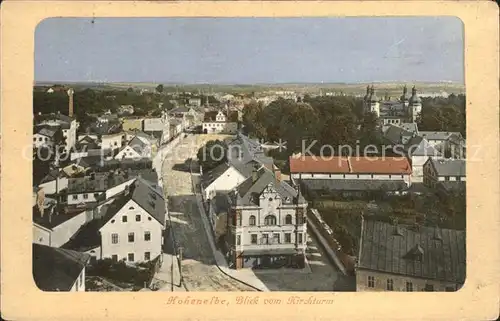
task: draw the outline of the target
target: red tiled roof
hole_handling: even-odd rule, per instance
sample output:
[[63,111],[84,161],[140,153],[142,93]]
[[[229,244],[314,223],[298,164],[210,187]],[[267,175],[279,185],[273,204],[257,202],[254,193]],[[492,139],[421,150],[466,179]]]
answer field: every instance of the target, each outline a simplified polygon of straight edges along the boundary
[[348,162],[346,157],[328,157],[306,156],[299,156],[295,157],[291,156],[290,159],[290,172],[293,173],[349,173],[349,167]]
[[370,173],[389,174],[393,173],[402,174],[411,174],[411,167],[408,161],[405,157],[350,157],[349,160],[353,173]]
[[411,167],[408,161],[405,157],[333,157],[301,156],[293,157],[290,157],[290,173],[356,173],[379,174],[411,174]]

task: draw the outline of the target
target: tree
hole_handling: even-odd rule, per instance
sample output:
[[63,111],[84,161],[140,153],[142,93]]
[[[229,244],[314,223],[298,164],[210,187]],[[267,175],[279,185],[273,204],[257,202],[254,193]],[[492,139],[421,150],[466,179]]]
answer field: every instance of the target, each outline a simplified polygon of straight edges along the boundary
[[159,84],[156,88],[156,92],[161,93],[163,93],[164,89],[164,86],[161,84]]
[[226,143],[220,140],[212,140],[207,142],[207,144],[199,149],[197,153],[197,158],[200,165],[201,165],[204,172],[209,171],[214,168],[221,164],[227,160],[227,153],[228,147]]

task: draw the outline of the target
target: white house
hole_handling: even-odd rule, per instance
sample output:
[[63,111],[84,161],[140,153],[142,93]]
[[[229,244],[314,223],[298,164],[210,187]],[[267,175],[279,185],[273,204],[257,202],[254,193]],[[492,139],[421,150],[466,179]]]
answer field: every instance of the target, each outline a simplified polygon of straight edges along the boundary
[[85,292],[85,268],[90,258],[89,254],[86,254],[70,250],[52,247],[33,243],[32,247],[33,269],[33,276],[35,283],[40,290],[45,291],[50,291]]
[[118,152],[114,158],[120,160],[125,158],[129,159],[152,158],[152,147],[148,141],[135,137],[129,141],[127,145],[125,146]]
[[101,149],[117,149],[123,147],[126,143],[126,134],[124,133],[115,133],[117,134],[102,135],[101,140]]
[[230,205],[227,228],[227,240],[229,251],[228,256],[233,267],[237,269],[246,267],[265,268],[296,267],[302,268],[305,263],[305,253],[307,236],[306,215],[307,203],[299,191],[280,179],[279,173],[275,173],[263,167],[253,172],[251,176],[230,193]]
[[206,112],[204,116],[204,120],[202,125],[203,133],[218,133],[233,134],[237,132],[238,126],[238,121],[237,123],[238,116],[238,112],[233,112],[228,115],[221,110],[217,112]]
[[149,261],[155,259],[162,253],[163,233],[165,226],[165,219],[166,209],[161,190],[154,188],[140,177],[121,194],[117,195],[112,203],[103,207],[102,216],[84,225],[74,237],[62,247],[88,253],[96,259],[110,258],[116,261],[121,260],[131,263]]
[[253,171],[255,167],[260,168],[262,165],[255,161],[249,161],[251,162],[235,164],[223,163],[210,171],[203,174],[201,182],[205,200],[209,200],[214,196],[216,192],[229,192],[235,188],[249,177]]
[[412,183],[423,182],[423,166],[426,161],[430,158],[437,159],[443,158],[442,153],[438,150],[425,139],[420,136],[414,136],[406,143],[405,148],[407,152],[407,156],[411,162],[412,172]]

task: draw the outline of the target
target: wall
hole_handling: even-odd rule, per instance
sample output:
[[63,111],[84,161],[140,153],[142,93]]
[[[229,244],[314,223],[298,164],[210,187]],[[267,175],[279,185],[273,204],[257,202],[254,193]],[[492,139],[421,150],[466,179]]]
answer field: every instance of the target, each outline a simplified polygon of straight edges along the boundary
[[83,269],[70,290],[70,292],[85,292],[85,268],[83,268]]
[[33,135],[33,143],[36,148],[38,148],[42,146],[52,146],[53,144],[52,140],[49,138],[45,136],[41,135],[37,133]]
[[37,224],[33,224],[33,242],[50,246],[55,247],[59,247],[65,244],[78,230],[81,226],[85,224],[88,220],[87,212],[83,210],[83,212],[79,214],[59,225],[51,229],[51,230],[40,226]]
[[204,122],[203,125],[203,130],[207,129],[207,133],[225,133],[232,134],[237,132],[237,130],[238,124],[234,122]]
[[101,148],[103,149],[112,148],[110,149],[118,148],[122,146],[122,134],[116,134],[114,135],[103,135],[101,139],[102,139]]
[[50,240],[51,235],[51,231],[44,228],[36,224],[33,224],[33,230],[32,228],[33,236],[33,243],[51,246],[50,244],[51,238]]
[[[100,194],[103,192],[90,192],[86,193],[68,194],[67,199],[67,204],[70,205],[75,205],[88,203],[92,202],[96,202],[96,196],[98,196],[94,194]],[[84,194],[86,194],[88,198],[84,198]],[[74,198],[76,195],[76,199]]]
[[[101,228],[102,242],[102,258],[110,258],[114,255],[118,255],[118,260],[127,259],[128,253],[134,253],[134,262],[144,261],[144,252],[150,252],[150,258],[153,259],[161,254],[161,249],[163,241],[162,226],[157,220],[152,217],[138,205],[134,201],[130,200],[123,207],[114,217]],[[148,231],[152,234],[150,241],[144,241],[144,231]],[[112,233],[118,233],[118,244],[112,244]],[[128,242],[128,234],[134,232],[134,243]],[[141,215],[141,222],[136,222],[136,215]],[[127,216],[127,223],[122,222],[122,216]],[[134,209],[129,209],[131,207]]]
[[142,126],[143,120],[142,118],[132,119],[126,118],[123,120],[122,127],[124,131],[138,130],[142,130]]
[[[125,147],[117,153],[117,155],[113,158],[118,160],[123,159],[137,159],[143,157],[135,151],[132,147],[128,146]],[[148,158],[150,156],[149,154]]]
[[[44,191],[45,195],[56,194],[56,181],[55,179],[39,185],[40,189],[41,187]],[[63,177],[65,178],[58,178],[57,183],[57,191],[59,192],[64,189],[68,187],[68,178]]]
[[133,183],[136,179],[137,178],[133,178],[119,185],[113,187],[109,189],[105,192],[106,194],[106,199],[108,199],[125,190],[125,187]]
[[341,246],[335,238],[332,229],[324,222],[319,213],[316,209],[310,209],[307,214],[307,219],[309,226],[309,230],[316,235],[316,237],[326,250],[326,252],[336,265],[337,267],[343,274],[347,274],[349,271],[349,267],[344,264],[340,258],[341,252]]
[[[447,286],[451,286],[455,288],[459,285],[451,282],[446,282],[435,280],[430,280],[419,278],[405,276],[401,276],[387,273],[358,269],[356,272],[356,291],[387,291],[387,280],[392,278],[394,291],[406,291],[406,282],[411,282],[413,285],[413,291],[425,291],[425,284],[432,284],[434,287],[434,291],[445,291]],[[374,276],[375,280],[375,288],[368,288],[368,276]]]

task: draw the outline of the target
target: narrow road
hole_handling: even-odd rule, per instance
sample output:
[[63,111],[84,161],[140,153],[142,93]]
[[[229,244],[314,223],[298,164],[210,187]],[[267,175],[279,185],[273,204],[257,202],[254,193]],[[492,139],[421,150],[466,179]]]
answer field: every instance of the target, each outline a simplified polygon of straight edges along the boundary
[[181,272],[184,283],[188,291],[255,291],[254,289],[235,280],[222,273],[217,267],[202,220],[192,188],[190,171],[188,166],[184,166],[185,161],[191,157],[195,158],[198,148],[208,140],[215,138],[210,135],[189,135],[180,142],[165,159],[162,166],[164,192],[166,197],[170,214],[170,220],[169,224],[174,237],[177,249],[182,248]]

